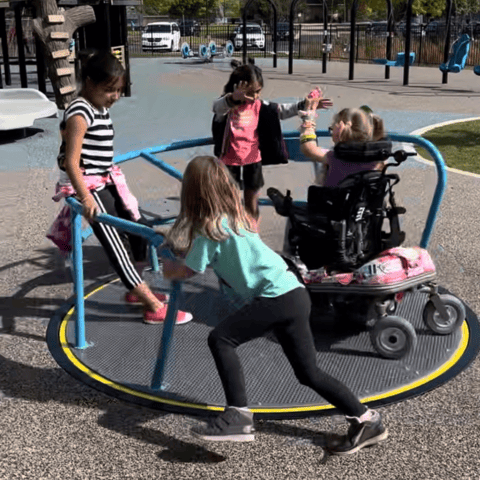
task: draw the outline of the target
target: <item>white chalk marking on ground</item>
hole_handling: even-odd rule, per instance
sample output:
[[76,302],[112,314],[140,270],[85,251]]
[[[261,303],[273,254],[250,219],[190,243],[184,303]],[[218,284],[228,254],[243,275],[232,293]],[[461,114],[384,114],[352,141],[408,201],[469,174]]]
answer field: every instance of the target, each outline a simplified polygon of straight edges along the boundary
[[[422,135],[427,132],[434,129],[453,124],[458,123],[471,121],[480,120],[480,117],[470,117],[468,118],[451,120],[432,125],[418,129],[410,133],[410,135]],[[478,174],[457,169],[446,166],[446,170],[456,173],[476,178],[480,178],[480,175]],[[417,154],[416,160],[423,163],[434,166],[436,164],[432,161],[424,158]]]

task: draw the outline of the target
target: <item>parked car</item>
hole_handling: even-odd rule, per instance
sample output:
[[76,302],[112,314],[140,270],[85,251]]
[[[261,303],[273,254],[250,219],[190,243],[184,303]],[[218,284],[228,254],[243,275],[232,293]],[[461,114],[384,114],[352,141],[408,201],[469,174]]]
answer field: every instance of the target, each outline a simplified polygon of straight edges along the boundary
[[156,22],[147,24],[147,25],[142,34],[142,51],[157,50],[180,51],[180,31],[177,23],[171,22]]
[[277,40],[288,40],[289,38],[289,23],[285,23],[281,22],[283,23],[277,23]]
[[[247,23],[246,26],[247,48],[257,48],[263,50],[265,49],[265,35],[263,30],[261,26],[255,23]],[[231,36],[231,40],[234,45],[235,50],[240,50],[243,46],[243,25],[239,25],[239,26],[235,28],[233,35]]]
[[178,23],[179,27],[181,36],[194,36],[199,35],[200,31],[200,26],[197,21],[193,20],[185,20]]

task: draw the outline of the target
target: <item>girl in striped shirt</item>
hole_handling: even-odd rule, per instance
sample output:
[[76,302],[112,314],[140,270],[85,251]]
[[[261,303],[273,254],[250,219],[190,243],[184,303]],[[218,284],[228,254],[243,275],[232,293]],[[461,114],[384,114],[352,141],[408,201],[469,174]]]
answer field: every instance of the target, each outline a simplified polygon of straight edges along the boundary
[[[147,244],[143,238],[123,232],[103,223],[93,221],[97,213],[105,213],[129,220],[145,223],[145,219],[139,214],[137,199],[130,193],[121,169],[113,164],[113,145],[114,131],[108,109],[119,99],[124,83],[124,68],[115,56],[107,51],[88,54],[82,67],[82,87],[79,95],[65,110],[63,121],[60,127],[63,140],[58,158],[58,162],[61,172],[55,199],[73,195],[82,203],[84,216],[90,221],[93,231],[104,248],[113,267],[128,290],[125,298],[128,303],[141,303],[144,308],[144,322],[154,324],[163,322],[166,314],[165,294],[154,294],[140,276],[137,269],[146,260]],[[176,323],[185,323],[192,318],[191,314],[179,311]],[[138,262],[136,269],[133,262]]]

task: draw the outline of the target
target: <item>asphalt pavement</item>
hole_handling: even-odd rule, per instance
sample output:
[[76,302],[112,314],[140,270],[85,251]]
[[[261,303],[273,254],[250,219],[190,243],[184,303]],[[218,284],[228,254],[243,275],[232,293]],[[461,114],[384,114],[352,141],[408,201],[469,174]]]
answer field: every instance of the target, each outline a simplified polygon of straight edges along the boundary
[[[111,399],[70,378],[52,359],[44,339],[49,317],[73,294],[69,275],[45,234],[59,207],[51,201],[56,177],[55,157],[59,146],[58,119],[43,119],[25,136],[13,140],[0,137],[0,205],[3,217],[0,239],[0,312],[2,325],[11,331],[0,335],[0,479],[25,479],[232,479],[451,480],[480,478],[480,437],[479,433],[480,367],[479,360],[447,383],[427,393],[380,409],[390,433],[387,442],[346,458],[326,456],[320,446],[325,432],[344,432],[347,426],[340,416],[258,422],[256,440],[249,444],[208,444],[192,437],[188,429],[198,420],[185,416],[151,411]],[[265,81],[263,98],[290,102],[303,97],[312,86],[321,85],[334,103],[334,112],[344,107],[367,104],[384,118],[388,130],[404,134],[443,121],[477,117],[480,82],[470,69],[449,76],[447,84],[441,84],[442,74],[437,68],[410,68],[410,85],[403,86],[403,69],[391,69],[391,79],[385,80],[383,66],[355,64],[355,80],[348,81],[348,63],[329,63],[326,75],[321,73],[321,62],[295,60],[293,74],[289,75],[287,61],[281,58],[275,70],[270,59],[260,59]],[[116,154],[182,139],[210,136],[211,101],[222,92],[230,71],[229,60],[217,59],[208,64],[174,58],[145,58],[132,60],[132,97],[124,98],[112,108]],[[480,312],[479,288],[480,250],[477,233],[480,177],[449,171],[447,188],[429,248],[439,272],[439,283],[466,302],[473,312]],[[398,199],[406,208],[407,245],[418,244],[437,178],[433,164],[412,160],[401,170]],[[123,166],[131,188],[144,206],[160,197],[179,195],[179,185],[138,159]],[[290,188],[297,199],[303,197],[314,173],[307,163],[265,168],[266,187]],[[99,246],[92,242],[85,249],[85,280],[87,285],[111,271]],[[283,221],[265,206],[260,227],[263,239],[273,248],[280,249],[283,241]],[[200,149],[163,157],[182,171],[188,159],[207,150]],[[321,112],[318,125],[328,127],[333,112]],[[285,130],[298,128],[298,119],[284,121]]]

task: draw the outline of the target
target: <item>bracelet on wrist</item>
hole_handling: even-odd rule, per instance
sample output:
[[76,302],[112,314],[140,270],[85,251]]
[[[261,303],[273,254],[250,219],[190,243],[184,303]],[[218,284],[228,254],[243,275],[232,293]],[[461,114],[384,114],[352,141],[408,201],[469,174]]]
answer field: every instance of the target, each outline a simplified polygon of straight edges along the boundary
[[304,126],[306,125],[301,125],[300,130],[300,134],[303,135],[308,135],[313,134],[311,135],[316,135],[316,132],[315,125],[311,125]]
[[314,121],[314,119],[318,117],[318,115],[314,110],[311,110],[307,111],[300,111],[298,112],[300,117],[303,121]]
[[300,136],[300,143],[303,144],[310,141],[316,141],[317,137],[315,134],[304,134]]

